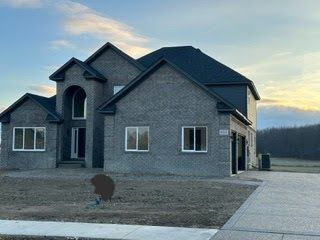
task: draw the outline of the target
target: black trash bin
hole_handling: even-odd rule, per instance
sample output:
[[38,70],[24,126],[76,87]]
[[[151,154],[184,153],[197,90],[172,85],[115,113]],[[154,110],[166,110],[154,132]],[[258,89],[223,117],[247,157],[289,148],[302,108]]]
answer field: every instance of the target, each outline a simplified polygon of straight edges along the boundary
[[260,170],[270,170],[271,168],[271,163],[270,154],[261,154],[260,161]]

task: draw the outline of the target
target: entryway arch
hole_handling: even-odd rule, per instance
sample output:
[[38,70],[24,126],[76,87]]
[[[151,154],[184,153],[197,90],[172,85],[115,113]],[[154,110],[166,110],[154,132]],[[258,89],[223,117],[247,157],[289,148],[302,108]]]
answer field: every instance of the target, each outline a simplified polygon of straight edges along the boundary
[[86,130],[87,120],[86,122],[87,114],[87,96],[86,92],[82,87],[75,85],[69,87],[64,91],[63,98],[63,116],[64,120],[63,125],[63,162],[75,162],[85,164],[86,152]]

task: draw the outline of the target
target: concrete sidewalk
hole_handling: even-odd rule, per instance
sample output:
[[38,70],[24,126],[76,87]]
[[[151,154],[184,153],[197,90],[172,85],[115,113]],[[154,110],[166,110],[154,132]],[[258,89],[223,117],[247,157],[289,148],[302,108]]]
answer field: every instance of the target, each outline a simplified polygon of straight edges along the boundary
[[291,239],[298,240],[320,240],[320,174],[291,173],[279,172],[245,172],[238,177],[243,178],[256,178],[264,181],[262,185],[255,191],[222,228],[213,238],[215,240],[254,240],[258,239],[279,240],[287,240]]
[[139,225],[104,224],[83,223],[67,222],[51,222],[29,221],[0,220],[0,235],[31,236],[64,237],[104,239],[120,240],[190,240],[208,240],[212,238],[217,231],[218,230],[212,229],[186,228],[172,227],[145,226]]

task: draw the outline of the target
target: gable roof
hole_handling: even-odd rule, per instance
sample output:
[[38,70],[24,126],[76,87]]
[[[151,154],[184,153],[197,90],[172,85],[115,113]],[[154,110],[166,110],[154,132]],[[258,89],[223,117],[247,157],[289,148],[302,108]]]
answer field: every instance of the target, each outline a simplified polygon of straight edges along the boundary
[[99,112],[107,114],[111,114],[115,113],[115,103],[117,102],[133,89],[136,87],[152,73],[158,69],[166,63],[182,74],[193,83],[204,91],[209,95],[219,101],[217,105],[218,111],[225,112],[229,112],[248,125],[253,123],[249,120],[242,114],[232,104],[215,93],[211,91],[204,85],[200,83],[190,75],[179,67],[170,61],[165,58],[162,58],[156,62],[156,63],[149,67],[149,69],[145,71],[138,76],[128,84],[120,91],[99,107]]
[[56,107],[56,96],[53,96],[49,98],[29,93],[27,93],[24,95],[18,100],[4,111],[0,114],[0,122],[5,122],[9,121],[8,115],[20,106],[28,99],[30,99],[41,107],[44,111],[48,113],[48,115],[46,120],[50,122],[61,122],[62,120],[61,116],[57,113],[55,109]]
[[256,99],[259,101],[260,97],[252,81],[248,79],[244,76],[225,65],[217,61],[204,53],[199,49],[197,49],[191,46],[183,46],[179,47],[163,47],[140,58],[136,60],[148,68],[160,59],[165,58],[167,59],[187,73],[199,82],[205,85],[220,85],[239,84],[248,85],[253,93]]
[[87,79],[94,79],[99,81],[104,82],[107,80],[105,77],[92,67],[86,63],[83,62],[73,57],[70,60],[57,70],[51,75],[50,75],[49,79],[55,81],[63,81],[65,76],[65,71],[74,64],[76,64],[85,70],[83,76]]
[[87,59],[86,58],[85,63],[89,64],[91,63],[97,58],[105,51],[110,48],[126,59],[139,69],[142,71],[146,69],[146,67],[145,66],[141,64],[130,56],[109,42],[108,42],[104,45],[93,54]]

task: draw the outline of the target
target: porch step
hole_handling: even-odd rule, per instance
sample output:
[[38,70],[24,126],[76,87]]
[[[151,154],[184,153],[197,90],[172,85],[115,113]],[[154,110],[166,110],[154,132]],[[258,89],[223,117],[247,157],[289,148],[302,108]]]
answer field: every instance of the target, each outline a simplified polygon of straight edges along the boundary
[[85,163],[83,162],[77,162],[79,161],[75,162],[71,161],[69,162],[61,162],[58,164],[58,168],[81,168],[85,167]]

